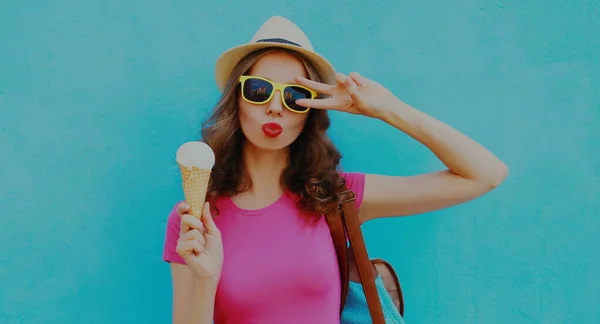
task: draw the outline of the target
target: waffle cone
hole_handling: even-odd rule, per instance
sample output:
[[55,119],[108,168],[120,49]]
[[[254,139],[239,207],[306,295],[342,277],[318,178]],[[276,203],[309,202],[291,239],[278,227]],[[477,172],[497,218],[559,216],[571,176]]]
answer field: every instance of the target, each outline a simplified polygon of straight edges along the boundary
[[195,167],[186,167],[178,163],[179,165],[182,178],[183,189],[186,202],[190,207],[189,214],[198,218],[201,216],[202,210],[206,197],[208,184],[210,179],[211,169],[202,169]]

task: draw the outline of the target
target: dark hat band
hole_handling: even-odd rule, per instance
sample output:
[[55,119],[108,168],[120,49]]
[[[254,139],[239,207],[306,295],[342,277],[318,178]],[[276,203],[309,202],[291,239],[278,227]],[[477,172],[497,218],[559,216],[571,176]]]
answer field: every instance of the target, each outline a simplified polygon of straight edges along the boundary
[[280,38],[268,38],[266,39],[261,39],[256,41],[257,43],[266,42],[270,42],[288,44],[293,45],[298,47],[302,47],[301,45],[294,42],[292,42],[288,40]]

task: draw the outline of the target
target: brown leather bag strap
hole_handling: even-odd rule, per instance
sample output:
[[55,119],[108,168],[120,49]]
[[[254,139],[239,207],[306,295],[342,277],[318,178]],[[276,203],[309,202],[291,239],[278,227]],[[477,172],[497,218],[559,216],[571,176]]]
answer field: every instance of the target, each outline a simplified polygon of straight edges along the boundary
[[343,308],[347,294],[349,282],[348,257],[347,243],[346,238],[345,231],[341,215],[340,216],[341,205],[337,208],[333,209],[326,214],[326,218],[330,231],[338,260],[341,284],[341,300],[340,315],[343,310]]
[[356,197],[353,191],[348,191],[352,196],[343,200],[341,205],[343,221],[345,223],[350,242],[350,246],[354,254],[361,282],[373,324],[385,324],[385,320],[375,282],[375,276],[371,262],[368,255],[362,234],[359,217],[356,208],[355,203]]

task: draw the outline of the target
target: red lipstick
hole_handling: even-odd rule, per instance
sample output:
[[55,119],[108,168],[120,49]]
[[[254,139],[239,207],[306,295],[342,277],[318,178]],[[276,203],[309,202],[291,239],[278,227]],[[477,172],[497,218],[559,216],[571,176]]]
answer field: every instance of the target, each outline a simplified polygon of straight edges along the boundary
[[277,123],[272,122],[262,125],[262,129],[265,135],[269,137],[276,137],[281,134],[282,130],[282,127]]

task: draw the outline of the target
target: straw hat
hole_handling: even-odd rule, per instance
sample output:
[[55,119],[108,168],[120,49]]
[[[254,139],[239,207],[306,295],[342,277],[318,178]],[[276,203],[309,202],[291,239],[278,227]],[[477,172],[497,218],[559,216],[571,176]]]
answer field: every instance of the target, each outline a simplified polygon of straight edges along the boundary
[[313,47],[307,36],[299,27],[289,20],[280,16],[273,16],[263,23],[249,43],[237,46],[230,49],[221,54],[216,63],[215,75],[217,85],[219,90],[223,91],[227,81],[230,75],[240,60],[250,53],[263,48],[272,47],[284,48],[298,52],[304,55],[315,67],[326,83],[335,84],[335,69],[324,57],[315,52]]

